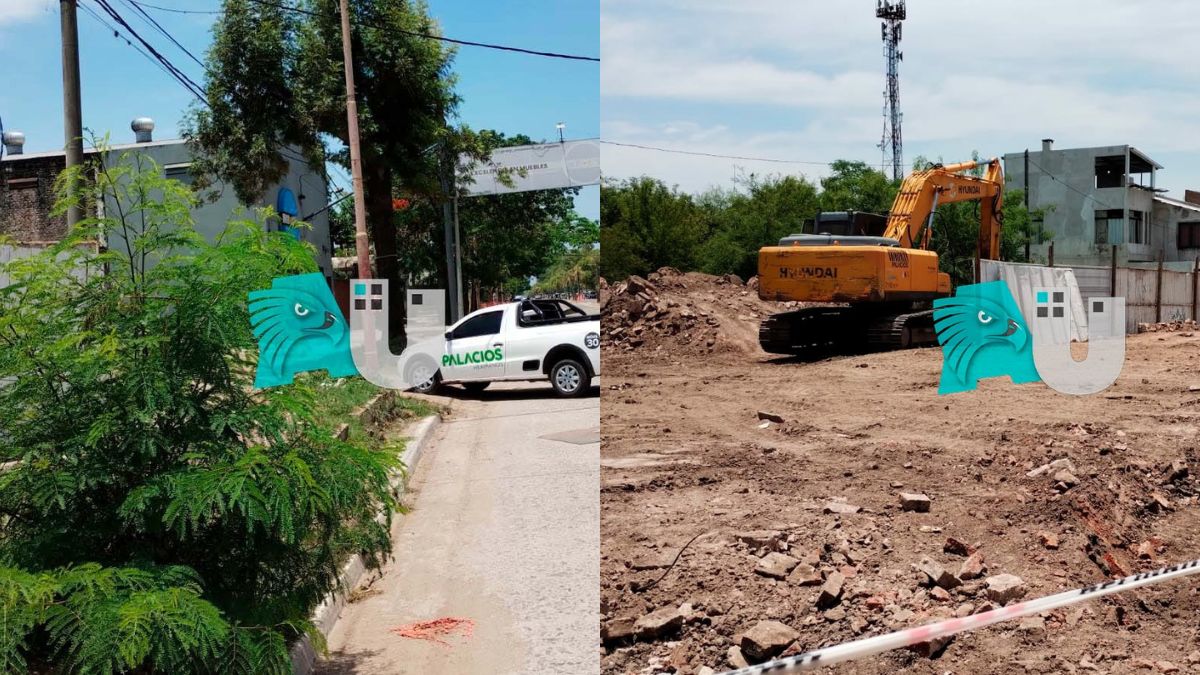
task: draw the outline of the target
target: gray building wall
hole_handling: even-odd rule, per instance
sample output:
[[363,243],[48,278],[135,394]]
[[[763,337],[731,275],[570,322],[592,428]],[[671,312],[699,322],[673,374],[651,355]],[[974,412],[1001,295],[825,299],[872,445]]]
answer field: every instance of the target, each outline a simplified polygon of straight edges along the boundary
[[[301,159],[300,151],[292,149],[283,155],[289,163],[288,174],[253,204],[242,204],[231,187],[218,182],[204,190],[202,196],[215,195],[215,199],[205,199],[191,214],[198,232],[212,242],[231,220],[256,218],[255,208],[274,205],[281,187],[288,187],[296,197],[300,216],[311,216],[306,220],[312,227],[300,230],[300,237],[313,246],[317,262],[326,278],[332,277],[331,248],[328,211],[314,214],[328,204],[328,187],[324,176],[311,168]],[[65,220],[60,216],[50,216],[50,210],[54,202],[53,179],[64,166],[65,161],[62,152],[6,155],[0,165],[4,180],[0,182],[0,232],[20,242],[50,242],[60,240],[65,233]],[[114,146],[109,151],[108,163],[116,162],[120,154],[130,151],[141,153],[157,162],[169,177],[191,183],[187,169],[192,160],[191,150],[183,140],[163,140]],[[126,243],[118,237],[105,243],[112,250],[127,251]],[[275,220],[267,225],[275,231],[281,223]],[[116,204],[108,203],[102,206],[111,210]]]
[[[1034,261],[1045,261],[1049,255],[1049,241],[1053,238],[1055,264],[1106,265],[1111,262],[1111,245],[1117,245],[1119,262],[1154,260],[1165,239],[1164,230],[1156,231],[1154,209],[1154,186],[1158,165],[1130,145],[1119,145],[1072,149],[1054,149],[1044,142],[1042,148],[1029,150],[1029,172],[1027,184],[1024,152],[1004,154],[1006,190],[1027,189],[1030,210],[1045,209],[1043,228],[1051,234],[1044,242],[1031,244],[1031,253]],[[1132,168],[1123,185],[1112,187],[1097,187],[1097,157],[1121,157],[1124,165]],[[1148,221],[1149,242],[1131,242],[1130,211],[1141,212]],[[1112,211],[1121,210],[1121,217],[1101,222],[1101,228],[1107,230],[1099,244],[1097,237],[1097,211]],[[1127,184],[1131,181],[1140,181],[1143,187]],[[1138,168],[1147,170],[1138,174]]]
[[[256,208],[269,206],[274,208],[279,190],[283,187],[289,188],[297,198],[300,216],[305,216],[319,210],[328,203],[328,191],[324,176],[314,171],[304,162],[287,155],[301,156],[298,150],[293,149],[284,155],[290,165],[288,173],[279,183],[271,186],[255,204],[244,204],[239,201],[232,187],[217,182],[203,190],[200,195],[206,199],[191,212],[197,232],[213,242],[232,220],[257,218]],[[122,152],[134,150],[152,159],[162,167],[167,176],[191,183],[187,170],[192,160],[191,149],[181,139],[115,146],[110,151],[114,162]],[[332,277],[331,251],[328,210],[312,216],[307,221],[311,227],[300,230],[300,238],[314,247],[318,264],[326,278]],[[112,250],[127,250],[123,240],[117,238],[106,243]],[[275,231],[282,223],[273,219],[267,226]],[[106,208],[114,208],[114,204],[106,204]]]

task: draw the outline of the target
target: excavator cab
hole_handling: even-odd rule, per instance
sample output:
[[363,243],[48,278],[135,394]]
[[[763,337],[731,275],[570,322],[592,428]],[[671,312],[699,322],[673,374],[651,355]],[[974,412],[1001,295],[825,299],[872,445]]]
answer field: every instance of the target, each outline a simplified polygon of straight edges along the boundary
[[[937,204],[973,200],[981,201],[981,224],[977,250],[981,258],[999,258],[1000,214],[1003,180],[999,159],[934,167],[911,173],[902,184],[881,233],[878,228],[879,215],[850,212],[821,213],[813,222],[813,232],[792,235],[759,250],[759,295],[763,300],[815,303],[844,303],[841,307],[809,307],[768,317],[760,326],[760,344],[766,352],[796,355],[834,350],[886,349],[934,343],[931,300],[952,294],[949,275],[939,271],[937,254],[929,248]],[[983,177],[964,173],[982,165],[987,167]]]

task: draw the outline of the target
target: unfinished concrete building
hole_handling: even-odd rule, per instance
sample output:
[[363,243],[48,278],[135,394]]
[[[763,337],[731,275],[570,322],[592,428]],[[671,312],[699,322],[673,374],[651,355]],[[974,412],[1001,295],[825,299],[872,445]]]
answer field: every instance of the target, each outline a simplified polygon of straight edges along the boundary
[[1026,189],[1030,211],[1044,210],[1042,227],[1046,234],[1032,241],[1030,249],[1033,261],[1047,262],[1053,240],[1054,263],[1069,265],[1110,265],[1114,246],[1119,264],[1155,262],[1160,258],[1176,267],[1200,258],[1200,203],[1200,195],[1189,191],[1184,200],[1168,198],[1156,185],[1157,173],[1163,167],[1131,144],[1055,150],[1052,139],[1043,139],[1041,149],[1003,155],[1007,190]]

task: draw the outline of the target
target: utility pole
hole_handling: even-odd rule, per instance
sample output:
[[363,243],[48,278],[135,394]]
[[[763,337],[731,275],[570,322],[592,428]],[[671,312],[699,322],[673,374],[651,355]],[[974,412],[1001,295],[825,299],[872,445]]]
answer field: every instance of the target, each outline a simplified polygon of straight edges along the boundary
[[452,149],[448,143],[442,149],[442,177],[444,234],[447,276],[446,280],[449,304],[449,323],[456,322],[462,315],[462,300],[460,258],[458,239],[458,202],[455,175],[455,160]]
[[[63,93],[65,147],[65,165],[68,170],[83,164],[81,96],[77,18],[77,0],[60,0],[60,22],[62,53]],[[69,207],[66,216],[68,229],[72,228],[82,219],[82,204],[76,203]]]
[[358,119],[352,57],[352,49],[348,0],[340,0],[343,51],[346,86],[346,102],[348,129],[348,142],[350,154],[354,202],[356,234],[355,238],[358,263],[358,278],[365,279],[372,278],[363,185]]
[[1029,214],[1029,151],[1025,148],[1024,155],[1024,204],[1026,211],[1027,225],[1027,229],[1025,241],[1025,262],[1030,262],[1031,254],[1031,240],[1033,232],[1033,222]]

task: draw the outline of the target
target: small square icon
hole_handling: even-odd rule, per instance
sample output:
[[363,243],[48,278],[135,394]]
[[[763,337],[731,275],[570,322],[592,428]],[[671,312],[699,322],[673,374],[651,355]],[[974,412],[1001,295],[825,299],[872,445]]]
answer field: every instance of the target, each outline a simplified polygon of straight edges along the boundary
[[1040,306],[1042,307],[1037,307],[1037,317],[1044,318],[1048,317],[1048,307]]
[[355,285],[355,295],[366,295],[367,289],[366,284],[359,283]]
[[366,303],[365,299],[359,298],[354,299],[354,309],[359,310],[366,310]]
[[1056,318],[1060,318],[1064,316],[1064,308],[1060,306],[1054,306],[1053,309],[1053,316]]
[[383,292],[383,284],[371,284],[371,293],[374,295],[381,295]]
[[423,305],[423,294],[413,294],[412,299],[412,305]]
[[1064,302],[1064,292],[1053,292],[1053,302],[1058,303]]
[[1093,313],[1102,313],[1104,310],[1104,305],[1103,301],[1093,301],[1092,305],[1092,309]]
[[377,298],[371,298],[371,310],[378,310],[382,309],[383,305],[382,300]]
[[1044,303],[1048,302],[1048,293],[1044,291],[1040,291],[1037,293],[1037,297],[1036,301],[1039,303]]

